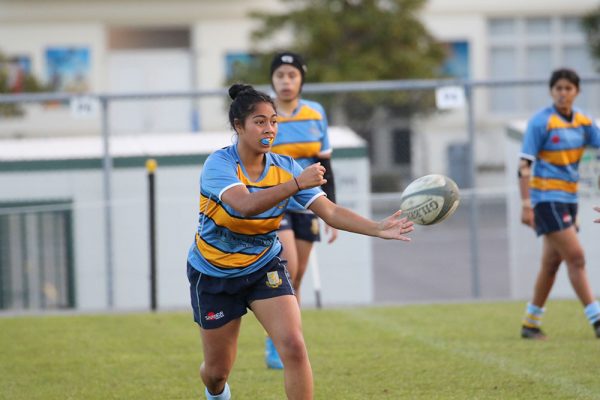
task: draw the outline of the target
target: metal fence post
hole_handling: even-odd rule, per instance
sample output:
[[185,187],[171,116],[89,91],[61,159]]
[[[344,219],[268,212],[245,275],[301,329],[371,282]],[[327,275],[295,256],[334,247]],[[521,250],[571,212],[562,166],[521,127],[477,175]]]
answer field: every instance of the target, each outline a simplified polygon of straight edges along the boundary
[[103,166],[103,185],[105,224],[105,247],[106,269],[106,284],[107,304],[108,308],[114,308],[114,280],[113,257],[112,219],[112,198],[111,187],[112,161],[109,142],[110,135],[109,120],[109,98],[102,96],[99,99],[101,103],[102,122]]
[[475,158],[476,142],[474,112],[473,95],[473,87],[471,81],[464,84],[467,111],[468,147],[468,164],[469,176],[468,180],[471,186],[471,196],[469,204],[470,218],[469,217],[470,258],[472,294],[474,298],[480,298],[480,292],[479,262],[478,217],[478,206],[476,190],[476,163]]

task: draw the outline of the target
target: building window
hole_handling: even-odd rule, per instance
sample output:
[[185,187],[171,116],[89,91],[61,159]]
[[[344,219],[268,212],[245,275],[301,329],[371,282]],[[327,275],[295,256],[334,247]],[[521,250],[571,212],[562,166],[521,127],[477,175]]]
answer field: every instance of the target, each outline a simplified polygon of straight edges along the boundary
[[[510,79],[542,79],[547,81],[552,70],[561,67],[569,67],[574,69],[583,77],[593,74],[593,64],[586,47],[586,39],[581,27],[579,16],[557,17],[538,16],[523,18],[492,18],[488,20],[489,62],[489,79],[505,80]],[[497,114],[520,113],[530,113],[550,103],[547,84],[546,85],[501,87],[490,89],[490,111]],[[597,108],[600,102],[597,85],[582,88],[582,95],[578,98],[577,105],[587,110]]]

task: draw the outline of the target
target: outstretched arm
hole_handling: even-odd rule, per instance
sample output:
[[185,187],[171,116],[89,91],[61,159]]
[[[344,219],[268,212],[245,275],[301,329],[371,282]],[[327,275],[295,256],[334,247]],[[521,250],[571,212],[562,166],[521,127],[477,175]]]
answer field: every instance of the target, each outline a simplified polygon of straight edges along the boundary
[[318,198],[311,204],[309,208],[329,225],[337,229],[385,239],[393,239],[397,240],[410,241],[411,239],[405,235],[414,230],[413,222],[401,216],[402,211],[398,211],[392,215],[378,222],[363,217],[346,208],[340,206],[333,203],[323,196]]

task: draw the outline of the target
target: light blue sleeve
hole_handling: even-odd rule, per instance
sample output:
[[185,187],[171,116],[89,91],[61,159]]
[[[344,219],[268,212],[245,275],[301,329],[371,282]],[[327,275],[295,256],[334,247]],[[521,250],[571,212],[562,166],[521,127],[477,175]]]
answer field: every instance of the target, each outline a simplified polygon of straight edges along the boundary
[[204,164],[201,175],[201,192],[205,195],[210,195],[221,199],[223,192],[233,186],[239,185],[243,185],[237,175],[237,162],[223,150],[219,150],[208,157]]
[[524,137],[520,156],[534,161],[541,150],[545,139],[548,133],[546,129],[546,121],[541,118],[534,117],[529,122]]
[[[302,207],[307,208],[310,206],[315,199],[325,194],[319,186],[314,188],[306,189],[300,191],[296,193],[293,197]],[[294,177],[298,177],[303,171],[303,169],[295,160],[291,159],[292,163],[292,172]]]
[[587,139],[588,145],[592,147],[599,148],[600,148],[600,129],[596,123],[595,123],[592,118],[592,123],[591,125],[587,127],[588,132]]
[[322,116],[322,120],[320,121],[321,139],[321,148],[320,152],[329,152],[331,149],[331,145],[329,140],[328,129],[328,122],[327,117],[325,111],[321,105],[319,104],[320,111]]

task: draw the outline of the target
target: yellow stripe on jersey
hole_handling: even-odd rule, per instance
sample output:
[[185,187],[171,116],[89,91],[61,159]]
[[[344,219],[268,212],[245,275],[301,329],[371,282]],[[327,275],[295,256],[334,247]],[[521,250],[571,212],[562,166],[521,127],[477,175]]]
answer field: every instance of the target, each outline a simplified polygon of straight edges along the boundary
[[548,131],[556,129],[572,128],[576,128],[582,126],[591,126],[592,122],[589,118],[584,115],[580,113],[575,113],[572,123],[564,120],[556,114],[552,114],[549,119],[547,125],[547,129]]
[[203,257],[212,264],[221,268],[245,268],[258,260],[271,248],[269,247],[265,248],[262,252],[256,255],[250,255],[238,253],[229,253],[223,252],[202,240],[198,234],[196,234],[196,244]]
[[273,165],[269,167],[267,174],[260,182],[254,182],[249,180],[244,174],[242,170],[241,165],[238,164],[238,177],[243,184],[247,186],[260,187],[271,187],[288,181],[293,179],[293,174],[290,172],[280,167]]
[[277,117],[277,123],[283,123],[291,121],[296,121],[317,120],[319,121],[323,119],[323,117],[321,113],[314,109],[304,104],[300,109],[297,114],[288,117],[279,115]]
[[285,144],[274,145],[271,150],[275,153],[290,156],[296,159],[299,158],[306,158],[317,157],[320,152],[321,148],[321,143],[317,141],[318,142],[300,142]]
[[530,188],[545,191],[557,190],[564,191],[570,193],[576,193],[578,185],[576,182],[570,182],[557,179],[548,179],[537,177],[533,177],[530,182]]
[[209,203],[207,198],[205,196],[201,196],[200,203],[200,211],[205,215],[213,220],[217,225],[225,227],[233,232],[248,235],[254,235],[265,234],[278,229],[283,216],[281,215],[275,217],[262,219],[247,219],[240,217],[231,216],[221,205],[213,201]]
[[574,163],[579,162],[583,154],[584,150],[583,148],[578,148],[576,149],[569,149],[550,151],[544,150],[539,153],[539,158],[543,160],[552,164],[562,166],[569,165]]

